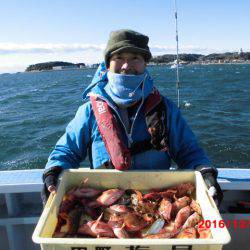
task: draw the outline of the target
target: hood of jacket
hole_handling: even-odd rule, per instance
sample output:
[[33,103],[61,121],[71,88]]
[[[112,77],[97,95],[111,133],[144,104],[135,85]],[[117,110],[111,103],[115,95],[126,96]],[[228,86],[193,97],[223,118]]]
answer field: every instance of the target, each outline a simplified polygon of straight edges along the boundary
[[[93,78],[91,82],[88,86],[84,91],[83,94],[83,101],[85,102],[89,101],[89,94],[92,93],[101,96],[107,100],[112,103],[114,103],[110,97],[105,91],[105,87],[108,82],[107,74],[108,70],[106,69],[105,62],[102,62],[97,69]],[[153,80],[150,75],[148,71],[146,69],[147,76],[145,81],[143,84],[143,95],[142,100],[146,99],[147,97],[151,92],[153,88]]]

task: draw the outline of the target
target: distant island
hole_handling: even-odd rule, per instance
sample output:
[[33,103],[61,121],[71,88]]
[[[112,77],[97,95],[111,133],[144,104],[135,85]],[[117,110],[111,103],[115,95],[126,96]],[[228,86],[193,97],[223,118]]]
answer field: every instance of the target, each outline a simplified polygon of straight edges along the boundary
[[76,64],[67,62],[57,61],[53,61],[55,62],[49,62],[39,63],[31,65],[28,66],[25,71],[37,71],[48,70],[52,70],[68,68],[81,68],[86,66],[85,63],[80,63]]
[[[207,55],[197,54],[179,54],[179,57],[180,63],[189,64],[194,64],[192,63],[201,64],[207,64],[228,63],[239,63],[250,62],[250,52],[239,52],[241,53],[235,52],[227,52],[225,53],[215,53]],[[176,61],[176,54],[166,54],[164,55],[153,57],[150,61],[150,63],[155,64],[170,64]]]
[[[225,53],[215,53],[207,55],[197,54],[179,54],[179,62],[182,64],[208,64],[231,63],[250,63],[250,52],[227,52]],[[25,72],[36,71],[54,70],[75,69],[96,68],[99,64],[86,65],[85,63],[78,63],[74,64],[74,63],[58,61],[52,62],[47,62],[30,65],[26,68]],[[165,55],[155,56],[150,60],[149,64],[152,65],[173,64],[176,59],[176,54],[163,54]]]

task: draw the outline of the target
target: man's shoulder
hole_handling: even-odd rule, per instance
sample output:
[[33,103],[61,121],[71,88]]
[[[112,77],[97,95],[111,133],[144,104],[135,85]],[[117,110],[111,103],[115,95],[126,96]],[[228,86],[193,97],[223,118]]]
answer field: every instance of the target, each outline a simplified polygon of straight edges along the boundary
[[164,102],[166,106],[169,110],[173,110],[177,108],[176,104],[170,99],[166,96],[162,95],[163,99]]
[[90,102],[89,100],[85,102],[80,106],[79,107],[76,114],[78,116],[88,116],[90,115],[92,111],[92,107]]
[[78,110],[85,110],[90,108],[91,106],[90,100],[86,100],[88,101],[84,101],[79,107]]

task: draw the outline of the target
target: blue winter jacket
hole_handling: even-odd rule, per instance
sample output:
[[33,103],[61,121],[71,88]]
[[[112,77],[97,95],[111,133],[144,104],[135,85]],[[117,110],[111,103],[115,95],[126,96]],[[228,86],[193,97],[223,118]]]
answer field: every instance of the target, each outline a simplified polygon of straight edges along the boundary
[[[91,84],[84,93],[83,97],[85,102],[78,110],[73,120],[69,123],[63,136],[58,141],[54,149],[50,155],[46,167],[46,172],[52,167],[58,166],[64,169],[73,168],[78,168],[87,155],[89,156],[92,168],[101,168],[110,158],[100,135],[89,98],[87,93],[91,92],[96,94],[107,102],[117,116],[120,123],[122,123],[122,119],[119,110],[107,94],[104,88],[107,82],[104,66],[101,64],[94,77]],[[210,165],[210,162],[204,151],[199,147],[195,136],[182,116],[177,106],[167,98],[164,99],[167,109],[167,119],[166,119],[169,136],[169,152],[158,151],[153,149],[133,156],[131,170],[152,170],[169,169],[171,165],[171,159],[177,164],[179,169],[193,169],[200,165]],[[142,102],[134,117],[133,123],[131,127],[131,131],[122,130],[125,143],[129,146],[133,142],[138,142],[150,139],[145,120],[144,114],[141,108]]]

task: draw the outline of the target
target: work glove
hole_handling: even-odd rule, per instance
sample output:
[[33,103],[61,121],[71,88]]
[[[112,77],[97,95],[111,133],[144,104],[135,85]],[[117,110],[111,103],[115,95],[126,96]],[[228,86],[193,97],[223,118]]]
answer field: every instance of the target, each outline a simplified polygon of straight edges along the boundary
[[58,180],[58,178],[61,172],[62,172],[62,168],[60,167],[53,167],[46,171],[45,171],[42,178],[43,178],[43,187],[41,193],[41,197],[43,204],[44,207],[46,203],[49,196],[51,192],[55,192],[56,191],[56,187]]
[[199,166],[196,170],[200,171],[207,186],[209,193],[213,198],[217,206],[219,207],[222,201],[223,197],[223,193],[217,181],[218,172],[216,168],[215,167],[205,166]]

